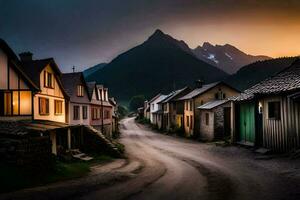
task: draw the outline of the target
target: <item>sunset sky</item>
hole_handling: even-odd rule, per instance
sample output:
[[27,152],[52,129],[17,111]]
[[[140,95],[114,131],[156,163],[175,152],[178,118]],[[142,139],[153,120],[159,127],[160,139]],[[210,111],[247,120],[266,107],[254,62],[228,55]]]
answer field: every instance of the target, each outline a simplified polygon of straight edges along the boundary
[[64,72],[69,71],[74,64],[78,70],[103,62],[108,62],[119,54],[143,42],[158,28],[178,39],[184,40],[192,49],[206,41],[215,44],[231,44],[247,53],[257,55],[261,54],[273,57],[300,55],[300,1],[294,0],[279,1],[275,0],[187,0],[72,0],[28,0],[24,1],[12,0],[0,0],[0,37],[7,41],[16,52],[29,51],[34,52],[35,58],[54,57]]

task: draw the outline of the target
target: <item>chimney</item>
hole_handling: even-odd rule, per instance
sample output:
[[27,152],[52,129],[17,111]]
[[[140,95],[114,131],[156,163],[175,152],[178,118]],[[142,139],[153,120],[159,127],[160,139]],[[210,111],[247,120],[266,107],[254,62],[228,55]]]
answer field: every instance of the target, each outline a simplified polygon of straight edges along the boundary
[[196,80],[195,82],[196,88],[202,88],[202,87],[204,83],[204,81],[199,79],[200,80]]
[[30,52],[24,52],[19,54],[21,61],[25,62],[28,61],[32,61],[33,54]]

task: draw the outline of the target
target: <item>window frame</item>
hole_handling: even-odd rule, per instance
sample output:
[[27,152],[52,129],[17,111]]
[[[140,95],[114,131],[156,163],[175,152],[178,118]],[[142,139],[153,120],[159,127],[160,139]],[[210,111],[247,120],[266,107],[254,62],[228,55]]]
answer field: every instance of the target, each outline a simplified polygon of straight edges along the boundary
[[[59,100],[55,99],[54,102],[54,114],[58,116],[58,115],[62,115],[63,113],[63,100]],[[61,112],[57,112],[57,109],[61,110],[59,111]],[[59,104],[60,104],[60,106],[56,105]]]
[[83,85],[79,84],[81,85],[77,85],[77,97],[84,97],[84,89]]
[[[39,106],[39,115],[43,116],[47,116],[50,115],[50,103],[49,98],[44,97],[40,97],[38,98]],[[45,109],[45,113],[43,113],[41,112],[42,108],[41,110],[42,106],[42,100],[45,100],[45,107],[46,105]]]
[[209,117],[210,119],[209,113],[206,112],[205,115],[205,125],[208,126],[209,126]]
[[[269,101],[268,104],[268,119],[271,120],[281,120],[281,101],[279,100],[277,101]],[[271,117],[270,115],[271,113]]]
[[88,107],[86,106],[82,106],[82,117],[84,120],[88,118],[88,111],[87,113]]
[[[44,73],[44,87],[47,88],[54,89],[54,74],[45,70]],[[49,80],[51,80],[50,84],[49,81]],[[50,79],[48,78],[51,77]]]
[[[78,105],[73,105],[73,120],[80,120],[80,106]],[[76,113],[75,111],[76,109]]]

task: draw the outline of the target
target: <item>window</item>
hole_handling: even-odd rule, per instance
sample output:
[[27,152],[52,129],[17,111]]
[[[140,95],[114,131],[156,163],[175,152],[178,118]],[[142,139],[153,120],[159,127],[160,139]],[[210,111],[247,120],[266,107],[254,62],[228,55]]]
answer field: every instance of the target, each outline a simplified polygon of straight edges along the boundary
[[104,119],[109,119],[110,115],[110,111],[106,110],[104,113]]
[[78,85],[77,88],[77,96],[79,97],[83,97],[84,95],[84,89],[83,85]]
[[205,123],[208,127],[209,123],[209,113],[205,113]]
[[31,91],[20,91],[20,115],[31,115],[32,113],[32,96]]
[[193,128],[193,116],[190,116],[190,127]]
[[12,101],[12,96],[10,92],[5,92],[4,95],[4,115],[11,115],[12,113],[12,106],[11,99]]
[[203,105],[204,103],[202,99],[200,102],[200,105]]
[[87,119],[87,106],[82,106],[82,115],[83,119]]
[[1,101],[0,114],[1,116],[24,115],[31,115],[32,113],[32,98],[31,91],[10,91],[6,92],[4,91],[0,91],[0,103]]
[[152,110],[154,110],[154,104],[150,105],[152,106]]
[[185,110],[188,110],[188,102],[186,100],[185,105]]
[[49,72],[45,71],[44,72],[44,86],[48,88],[54,88],[53,74]]
[[92,108],[92,119],[95,120],[100,119],[100,109],[98,108]]
[[78,106],[73,106],[73,119],[75,120],[79,120],[80,112],[80,107]]
[[193,111],[193,102],[194,101],[190,100],[190,111]]
[[189,126],[190,120],[188,115],[186,118],[187,126],[188,128]]
[[49,115],[49,99],[45,98],[39,97],[39,114],[42,115]]
[[270,119],[274,119],[279,120],[281,119],[281,115],[280,111],[281,111],[280,107],[280,103],[279,101],[275,101],[273,102],[268,102],[268,118]]
[[55,115],[62,115],[63,111],[62,107],[63,103],[63,101],[59,100],[54,100],[54,111]]

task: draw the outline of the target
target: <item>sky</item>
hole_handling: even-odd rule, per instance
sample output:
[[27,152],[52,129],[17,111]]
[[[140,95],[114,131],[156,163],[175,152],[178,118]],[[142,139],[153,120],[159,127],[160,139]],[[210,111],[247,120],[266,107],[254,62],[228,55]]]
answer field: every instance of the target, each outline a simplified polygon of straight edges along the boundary
[[8,43],[16,53],[31,51],[36,59],[40,59],[53,56],[63,72],[71,72],[74,65],[78,71],[99,63],[108,62],[121,53],[143,42],[158,28],[177,39],[184,40],[192,49],[206,41],[215,44],[231,44],[249,54],[275,57],[300,55],[300,0],[294,0],[193,0],[56,0],[0,0],[0,37]]

